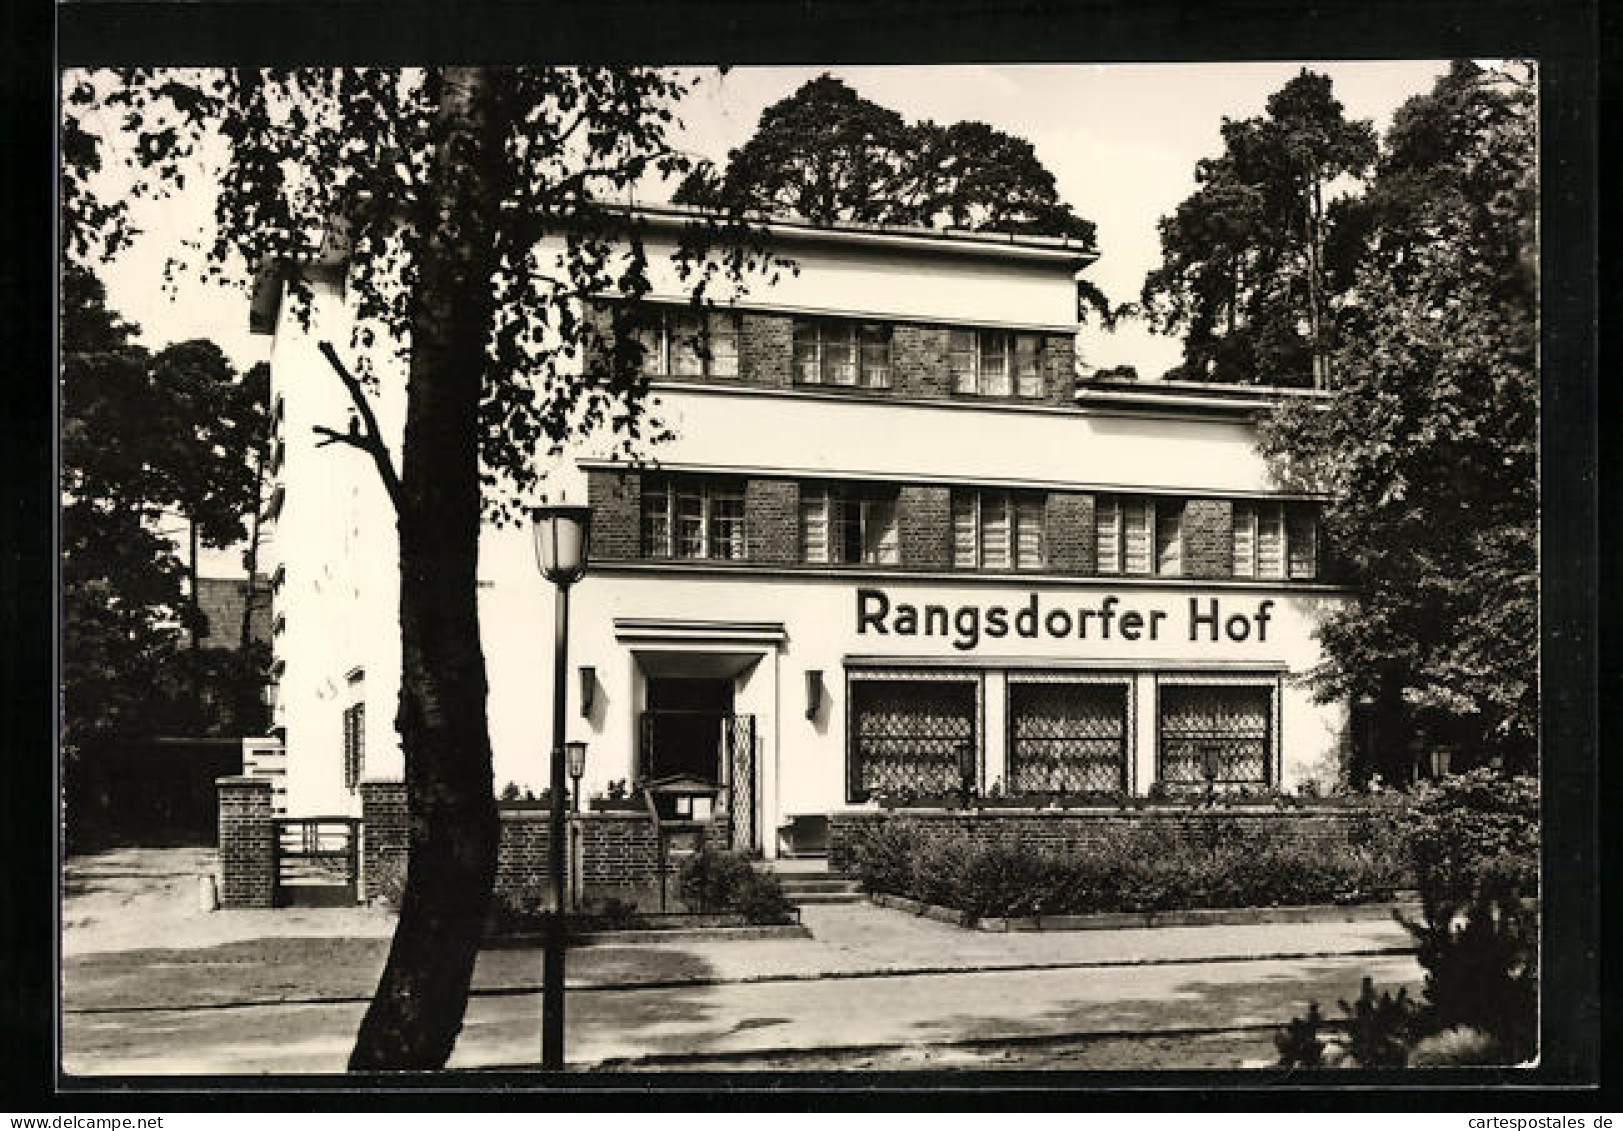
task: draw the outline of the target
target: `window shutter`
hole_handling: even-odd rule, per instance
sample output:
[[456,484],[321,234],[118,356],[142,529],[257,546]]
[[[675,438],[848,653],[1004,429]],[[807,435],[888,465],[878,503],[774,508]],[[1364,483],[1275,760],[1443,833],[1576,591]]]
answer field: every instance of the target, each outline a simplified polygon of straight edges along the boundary
[[1011,565],[1011,526],[1010,499],[1005,493],[981,492],[980,497],[982,567],[989,569],[1008,569]]
[[875,497],[869,502],[865,534],[866,545],[872,547],[871,556],[867,559],[875,564],[895,565],[899,563],[899,538],[896,499],[894,495],[887,494],[881,497]]
[[1256,507],[1250,503],[1235,502],[1233,510],[1233,576],[1247,578],[1254,577],[1256,572],[1256,536],[1257,516]]
[[1282,509],[1279,504],[1258,504],[1257,556],[1257,577],[1275,579],[1284,577],[1284,538]]
[[1128,500],[1122,504],[1123,514],[1123,572],[1135,575],[1149,574],[1151,565],[1151,541],[1152,507],[1148,500]]
[[1043,541],[1043,507],[1041,498],[1021,497],[1016,500],[1015,508],[1016,530],[1016,564],[1018,568],[1027,569],[1041,568],[1044,564]]
[[977,550],[976,494],[968,491],[955,491],[952,495],[952,522],[954,565],[959,568],[974,568],[978,565]]
[[830,504],[828,488],[824,486],[803,486],[800,492],[800,512],[802,551],[803,561],[820,565],[829,563],[829,524]]
[[1096,502],[1097,569],[1102,574],[1112,574],[1121,573],[1120,516],[1120,504],[1114,496],[1100,496]]
[[1182,573],[1182,547],[1181,522],[1184,506],[1182,500],[1162,499],[1153,503],[1156,520],[1156,545],[1157,573],[1164,575],[1176,575]]

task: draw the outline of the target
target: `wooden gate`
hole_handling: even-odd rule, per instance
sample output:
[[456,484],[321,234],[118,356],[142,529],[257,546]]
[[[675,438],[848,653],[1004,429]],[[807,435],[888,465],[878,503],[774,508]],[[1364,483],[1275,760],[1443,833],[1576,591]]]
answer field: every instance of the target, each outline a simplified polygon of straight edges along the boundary
[[276,886],[273,901],[276,906],[329,906],[352,905],[358,902],[359,842],[360,819],[341,816],[300,817],[274,820],[274,841]]

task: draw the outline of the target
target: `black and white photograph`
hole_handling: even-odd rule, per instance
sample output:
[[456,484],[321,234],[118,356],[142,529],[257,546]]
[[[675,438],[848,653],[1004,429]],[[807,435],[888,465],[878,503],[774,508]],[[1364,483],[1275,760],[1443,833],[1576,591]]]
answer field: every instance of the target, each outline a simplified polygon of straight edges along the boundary
[[1216,1072],[1243,1086],[1379,1077],[1401,1085],[1489,1068],[1506,1085],[1540,1068],[1546,969],[1541,705],[1541,64],[1535,57],[746,65],[65,66],[58,71],[58,1066],[62,1086],[485,1072],[547,1080],[831,1077]]

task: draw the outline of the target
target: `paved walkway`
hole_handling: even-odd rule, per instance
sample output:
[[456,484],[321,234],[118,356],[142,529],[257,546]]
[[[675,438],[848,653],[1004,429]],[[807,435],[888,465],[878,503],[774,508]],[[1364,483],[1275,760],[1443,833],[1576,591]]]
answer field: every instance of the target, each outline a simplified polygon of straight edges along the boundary
[[[644,1056],[739,1056],[819,1048],[1066,1036],[1082,1033],[1279,1024],[1315,998],[1331,1013],[1338,997],[1353,997],[1366,971],[1387,985],[1414,984],[1420,975],[1403,928],[1388,921],[997,934],[976,932],[866,904],[804,907],[811,938],[738,940],[690,939],[589,946],[570,952],[572,1061],[584,1065]],[[356,1025],[382,968],[394,922],[387,913],[362,908],[209,913],[200,908],[195,868],[208,863],[201,850],[116,853],[70,862],[64,904],[64,1064],[79,1073],[341,1071]],[[454,1066],[533,1064],[541,957],[535,949],[482,952]]]
[[[992,1045],[1115,1034],[1157,1034],[1253,1026],[1265,1052],[1274,1028],[1316,1000],[1333,1016],[1337,999],[1356,997],[1360,977],[1371,974],[1383,987],[1416,986],[1421,973],[1410,955],[1367,958],[1276,960],[1225,965],[1191,962],[1113,970],[1077,968],[777,982],[678,985],[661,988],[572,993],[568,1000],[568,1049],[571,1068],[679,1067],[688,1059],[784,1057],[822,1051],[964,1044]],[[75,1014],[64,1018],[64,1068],[71,1074],[205,1074],[342,1072],[365,1003],[347,1002],[115,1014]],[[472,997],[450,1068],[534,1067],[539,1053],[539,994]]]

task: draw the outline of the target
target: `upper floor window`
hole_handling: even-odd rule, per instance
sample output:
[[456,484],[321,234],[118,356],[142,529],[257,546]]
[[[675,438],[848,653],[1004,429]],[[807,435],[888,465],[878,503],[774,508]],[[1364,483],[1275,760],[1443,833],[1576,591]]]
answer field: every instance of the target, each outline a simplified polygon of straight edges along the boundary
[[953,566],[961,568],[1002,569],[1039,569],[1045,564],[1042,496],[987,490],[955,490],[952,495]]
[[1149,575],[1176,575],[1182,573],[1182,522],[1184,503],[1178,499],[1146,497],[1102,496],[1097,499],[1095,512],[1097,569],[1102,574]]
[[701,311],[688,308],[661,307],[641,311],[632,332],[643,346],[642,369],[648,375],[735,377],[739,375],[739,316],[732,311]]
[[1041,398],[1044,392],[1041,360],[1042,340],[1040,335],[999,330],[951,330],[949,334],[949,360],[954,392],[994,396],[1016,395],[1027,398]]
[[891,380],[891,331],[889,325],[829,320],[796,320],[793,333],[793,364],[795,380],[800,383],[875,388],[888,388]]
[[641,527],[643,556],[699,559],[742,560],[745,556],[744,495],[742,485],[733,482],[692,477],[656,476],[643,480],[641,496]]
[[343,781],[345,790],[355,791],[364,772],[365,740],[365,702],[356,702],[342,712],[343,734]]
[[1290,504],[1274,501],[1243,501],[1234,503],[1233,572],[1236,577],[1271,579],[1314,579],[1317,574],[1318,542],[1318,522],[1316,508],[1310,504]]
[[862,485],[829,484],[805,484],[800,490],[800,518],[802,555],[805,562],[823,564],[868,564],[893,565],[899,562],[899,548],[896,489]]

